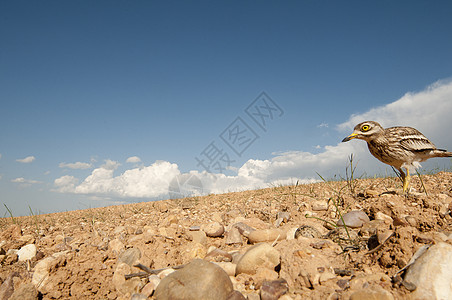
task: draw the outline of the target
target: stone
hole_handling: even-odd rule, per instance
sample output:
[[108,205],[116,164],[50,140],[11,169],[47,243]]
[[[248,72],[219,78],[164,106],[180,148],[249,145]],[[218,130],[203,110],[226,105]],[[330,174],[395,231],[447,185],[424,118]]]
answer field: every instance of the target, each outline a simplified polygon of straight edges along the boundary
[[218,212],[214,212],[211,217],[212,220],[220,223],[223,222],[222,213]]
[[204,258],[206,255],[206,247],[203,245],[199,243],[193,242],[191,242],[188,251],[188,256],[190,260],[194,258]]
[[256,272],[259,267],[265,267],[273,270],[280,262],[280,255],[279,251],[274,248],[270,245],[266,243],[259,243],[249,248],[245,253],[240,259],[237,264],[236,275],[243,273],[254,275]]
[[394,298],[392,294],[388,291],[387,291],[380,287],[380,288],[374,287],[376,288],[371,288],[361,289],[352,293],[349,299],[352,300],[393,300]]
[[31,282],[38,288],[39,292],[43,286],[44,287],[47,282],[49,278],[49,272],[51,267],[55,265],[56,265],[57,262],[55,258],[51,256],[50,256],[43,259],[39,262],[36,264],[35,269],[33,273],[32,281]]
[[201,226],[201,229],[205,232],[208,237],[218,237],[222,236],[225,230],[223,225],[218,222],[212,222]]
[[179,299],[189,300],[206,299],[211,299],[226,300],[233,290],[233,285],[227,274],[218,266],[212,263],[199,259],[195,259],[184,267],[169,275],[161,281],[156,290],[154,295],[156,300]]
[[450,299],[452,296],[452,245],[441,242],[440,243],[433,245],[418,257],[414,262],[410,262],[404,280],[409,283],[414,284],[417,288],[409,295],[414,299],[423,299],[427,300],[432,299]]
[[149,276],[149,282],[145,285],[141,291],[141,295],[142,294],[146,296],[149,297],[152,295],[159,284],[161,280],[158,276],[153,274],[154,275]]
[[228,295],[227,300],[246,300],[246,299],[243,295],[243,294],[238,291],[235,290],[233,291]]
[[314,201],[312,205],[312,210],[315,211],[327,211],[328,209],[328,202],[323,200],[316,200],[318,201]]
[[153,283],[150,282],[146,284],[141,291],[141,295],[142,294],[149,298],[154,293],[155,289],[155,287]]
[[135,293],[131,296],[130,300],[147,300],[148,298],[147,296],[141,293]]
[[287,240],[291,240],[295,239],[295,234],[298,229],[298,227],[291,227],[293,228],[289,228],[286,233],[286,238]]
[[187,233],[191,238],[191,240],[195,243],[201,244],[204,245],[207,243],[207,237],[205,232],[203,231],[190,231]]
[[214,263],[222,268],[228,275],[229,276],[235,276],[236,270],[236,264],[229,262],[214,262]]
[[112,278],[112,283],[114,287],[115,287],[117,291],[123,294],[125,293],[122,288],[126,280],[124,276],[131,273],[131,267],[127,264],[122,262],[117,265],[117,266]]
[[241,244],[243,243],[242,238],[239,231],[235,226],[225,233],[225,244],[229,245],[236,244]]
[[336,279],[337,277],[335,273],[328,270],[320,274],[319,279],[320,284],[322,284],[322,285],[327,281],[332,279]]
[[124,244],[118,239],[114,239],[110,241],[108,246],[110,250],[118,255],[124,250]]
[[259,267],[254,275],[252,275],[253,281],[257,284],[255,285],[261,286],[264,281],[270,281],[278,279],[278,273],[274,270],[264,267]]
[[380,193],[380,192],[376,190],[371,189],[367,189],[365,192],[365,196],[368,197],[375,197],[381,194]]
[[175,272],[175,270],[171,268],[167,268],[169,269],[166,269],[162,271],[159,274],[158,272],[158,276],[161,280],[162,279],[171,274],[174,272]]
[[290,219],[290,213],[286,211],[282,212],[278,212],[277,217],[277,219],[282,219],[283,221],[284,222],[288,222]]
[[256,230],[252,227],[242,222],[239,222],[235,224],[232,226],[238,229],[239,233],[246,237],[248,237],[251,232],[255,231]]
[[258,294],[248,294],[247,296],[247,300],[261,300],[260,295]]
[[411,216],[406,216],[405,219],[409,225],[413,227],[417,227],[417,225],[418,223],[416,218]]
[[119,288],[119,291],[123,293],[125,295],[131,295],[139,293],[139,291],[143,288],[143,284],[140,278],[135,277],[125,281]]
[[130,266],[133,266],[141,257],[141,251],[137,248],[130,248],[126,250],[119,256],[118,263],[125,263]]
[[363,224],[363,225],[360,229],[358,234],[364,238],[369,238],[372,236],[377,234],[377,230],[383,226],[384,225],[384,221],[380,220],[373,220],[371,221]]
[[249,242],[252,244],[263,242],[273,242],[277,240],[284,240],[286,237],[286,232],[280,229],[273,228],[275,229],[266,229],[256,230],[250,233],[248,237]]
[[35,257],[37,253],[37,250],[36,245],[32,244],[27,244],[29,245],[23,246],[17,253],[19,262],[20,261],[25,261],[31,259]]
[[366,213],[362,211],[350,211],[342,216],[344,221],[344,222],[340,219],[338,220],[337,225],[340,226],[344,226],[345,221],[345,225],[352,228],[359,228],[363,226],[363,224],[369,222],[370,220]]
[[59,264],[65,261],[64,253],[59,254],[55,253],[54,255],[43,259],[38,262],[34,268],[34,272],[32,278],[32,283],[37,287],[38,291],[44,294],[48,292],[47,284],[49,283],[49,278],[50,270],[55,270]]
[[38,298],[38,292],[35,286],[31,283],[26,283],[21,285],[14,291],[14,292],[8,300],[37,300]]
[[225,251],[217,248],[215,248],[207,254],[204,258],[206,260],[214,262],[231,262],[232,260],[232,255]]
[[25,244],[31,244],[35,242],[35,237],[33,235],[29,234],[26,235],[20,236],[18,240],[24,243]]
[[126,232],[126,227],[124,226],[117,226],[113,232],[114,235],[118,235],[124,232]]
[[276,300],[280,298],[280,297],[288,292],[288,284],[286,280],[284,279],[277,279],[279,280],[268,281],[264,281],[260,289],[260,294],[261,300]]
[[276,221],[275,222],[275,226],[278,227],[283,223],[285,223],[289,221],[290,217],[290,213],[286,211],[282,212],[278,212]]
[[8,276],[5,280],[0,286],[0,299],[9,299],[14,292],[14,281],[13,283],[14,277],[19,277],[19,273],[15,272],[12,273],[8,275]]
[[381,212],[376,212],[375,215],[375,220],[379,220],[383,221],[387,224],[389,224],[393,223],[393,218],[392,218],[389,216]]

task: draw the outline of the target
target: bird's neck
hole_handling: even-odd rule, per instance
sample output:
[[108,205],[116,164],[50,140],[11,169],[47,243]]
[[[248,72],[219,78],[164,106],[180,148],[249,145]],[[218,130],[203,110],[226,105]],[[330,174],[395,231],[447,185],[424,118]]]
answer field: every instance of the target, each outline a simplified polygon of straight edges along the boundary
[[376,144],[386,144],[388,142],[387,139],[383,133],[373,134],[371,141],[370,139],[369,143]]

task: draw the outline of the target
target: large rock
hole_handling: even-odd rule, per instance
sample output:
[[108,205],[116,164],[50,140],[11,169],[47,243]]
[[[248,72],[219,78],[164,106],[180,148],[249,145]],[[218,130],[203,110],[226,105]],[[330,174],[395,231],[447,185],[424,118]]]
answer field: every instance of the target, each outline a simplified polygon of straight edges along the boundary
[[250,233],[248,237],[249,242],[253,244],[263,242],[273,242],[276,240],[282,240],[286,238],[286,232],[280,229],[272,228],[274,229],[268,229],[256,230]]
[[9,299],[12,294],[13,294],[14,290],[14,281],[13,283],[14,277],[19,277],[19,273],[17,272],[13,272],[13,273],[9,275],[6,279],[0,286],[0,299]]
[[25,261],[31,259],[35,257],[37,253],[37,249],[35,245],[33,244],[29,244],[25,246],[23,246],[17,253],[19,262],[20,261]]
[[222,236],[225,230],[223,225],[221,223],[217,222],[212,222],[201,226],[201,229],[205,232],[207,236],[212,237],[218,237]]
[[32,279],[32,283],[37,287],[45,285],[46,280],[47,281],[50,269],[52,266],[56,265],[57,261],[54,257],[48,257],[38,262],[34,269],[34,271]]
[[423,299],[427,300],[432,299],[452,299],[452,245],[445,243],[439,243],[432,246],[415,260],[413,264],[409,266],[404,279],[409,283],[415,284],[416,288],[411,295],[412,299]]
[[172,273],[163,279],[158,286],[155,292],[155,299],[160,300],[196,300],[201,299],[210,300],[208,299],[217,300],[227,299],[228,295],[233,291],[233,285],[227,274],[218,266],[212,263],[200,259],[196,259],[191,262],[181,269]]
[[119,256],[118,263],[125,263],[130,266],[133,266],[141,257],[141,251],[137,248],[130,248],[126,250]]
[[34,285],[31,283],[27,283],[19,286],[14,292],[8,300],[33,300],[38,299],[38,292]]
[[261,243],[250,247],[237,263],[236,272],[237,275],[242,273],[251,274],[251,275],[255,274],[258,268],[261,267],[267,268],[273,270],[280,262],[280,255],[279,251],[274,248],[270,245],[266,243]]
[[370,220],[366,213],[363,211],[350,211],[342,216],[342,219],[340,218],[337,223],[338,226],[344,226],[344,221],[346,226],[353,228],[358,228],[363,226],[363,224],[369,222]]

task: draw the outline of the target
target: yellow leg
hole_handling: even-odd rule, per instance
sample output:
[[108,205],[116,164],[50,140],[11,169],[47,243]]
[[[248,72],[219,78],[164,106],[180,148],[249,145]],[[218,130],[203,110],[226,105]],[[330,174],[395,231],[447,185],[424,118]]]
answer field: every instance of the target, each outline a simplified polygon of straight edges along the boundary
[[407,167],[406,172],[407,172],[406,176],[403,177],[403,192],[405,193],[407,190],[408,189],[410,180],[409,170]]

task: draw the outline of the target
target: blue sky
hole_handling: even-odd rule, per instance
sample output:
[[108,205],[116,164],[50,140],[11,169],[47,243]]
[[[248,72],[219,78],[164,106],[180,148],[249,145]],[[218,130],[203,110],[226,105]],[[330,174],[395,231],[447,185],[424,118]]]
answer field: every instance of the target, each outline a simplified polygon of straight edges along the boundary
[[[37,212],[53,212],[168,197],[168,185],[175,176],[188,173],[200,178],[205,192],[217,192],[267,186],[279,181],[314,178],[319,170],[326,176],[342,175],[348,153],[360,154],[360,172],[383,174],[387,168],[366,153],[365,144],[358,141],[337,145],[353,127],[352,122],[362,121],[364,117],[379,121],[385,126],[408,125],[417,127],[440,147],[452,149],[450,133],[441,131],[452,126],[451,113],[452,40],[450,36],[452,7],[451,1],[284,1],[129,1],[2,1],[0,8],[0,202],[5,203],[17,215],[27,215],[30,207]],[[239,116],[259,137],[239,157],[221,140],[220,135]],[[282,115],[267,120],[265,132],[244,111],[263,91],[281,108]],[[222,174],[206,174],[196,160],[211,142],[230,156],[232,168]],[[450,166],[450,160],[444,159],[423,165],[427,167]],[[2,204],[1,217],[6,212]]]

